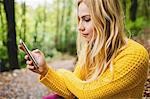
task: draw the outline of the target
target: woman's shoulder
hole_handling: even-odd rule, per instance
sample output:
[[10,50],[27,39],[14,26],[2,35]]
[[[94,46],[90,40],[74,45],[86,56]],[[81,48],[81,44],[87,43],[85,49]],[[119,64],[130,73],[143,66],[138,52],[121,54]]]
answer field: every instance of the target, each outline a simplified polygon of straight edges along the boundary
[[146,47],[145,49],[144,46],[137,42],[131,39],[128,39],[127,42],[127,44],[125,48],[116,56],[115,61],[116,61],[121,58],[126,57],[142,58],[145,58],[147,61],[149,59],[149,55],[147,49],[146,51]]
[[124,50],[125,52],[135,54],[141,54],[139,53],[144,54],[148,55],[148,52],[146,48],[141,44],[132,39],[128,39],[127,42],[127,46]]
[[[145,72],[147,70],[149,59],[148,51],[144,48],[144,46],[140,44],[133,40],[129,39],[128,40],[127,47],[124,49],[117,55],[113,61],[114,66],[117,71],[127,68],[133,69],[134,68],[145,68]],[[128,73],[128,70],[127,71]]]

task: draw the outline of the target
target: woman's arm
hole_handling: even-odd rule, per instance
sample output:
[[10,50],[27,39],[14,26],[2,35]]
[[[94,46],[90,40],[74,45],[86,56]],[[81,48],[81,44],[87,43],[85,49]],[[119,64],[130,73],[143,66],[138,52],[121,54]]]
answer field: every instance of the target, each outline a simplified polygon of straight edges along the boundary
[[133,51],[127,51],[118,56],[115,61],[113,65],[114,67],[114,77],[112,81],[110,81],[112,76],[108,69],[98,80],[92,82],[86,83],[83,81],[77,78],[75,75],[68,71],[65,70],[61,73],[64,74],[64,80],[67,87],[74,95],[80,98],[92,99],[95,98],[103,98],[107,97],[112,96],[122,91],[128,90],[136,86],[147,77],[148,63],[148,52],[142,49],[138,49]]
[[[67,89],[67,88],[64,81],[63,72],[62,74],[63,69],[59,69],[56,71],[55,71],[51,68],[49,68],[47,74],[43,77],[42,75],[40,78],[40,82],[41,82],[46,86],[52,90],[56,92],[60,95],[66,98],[70,99],[75,96]],[[75,77],[81,78],[80,71],[80,67],[78,66],[77,65],[73,73],[77,76]]]

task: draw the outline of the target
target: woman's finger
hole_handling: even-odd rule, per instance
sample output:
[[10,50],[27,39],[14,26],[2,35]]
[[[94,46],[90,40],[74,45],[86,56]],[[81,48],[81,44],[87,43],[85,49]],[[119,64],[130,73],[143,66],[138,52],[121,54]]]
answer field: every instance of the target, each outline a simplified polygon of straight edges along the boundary
[[23,52],[24,50],[24,49],[22,45],[17,45],[19,46],[19,50],[20,48]]
[[31,65],[27,65],[27,68],[32,71],[38,73],[39,73],[39,70],[37,69],[35,69],[35,67]]
[[30,65],[27,65],[27,68],[33,71],[34,71],[34,66]]
[[29,60],[29,56],[27,55],[26,54],[24,58],[27,60]]
[[32,65],[33,61],[31,60],[32,61],[27,60],[26,63],[28,65]]

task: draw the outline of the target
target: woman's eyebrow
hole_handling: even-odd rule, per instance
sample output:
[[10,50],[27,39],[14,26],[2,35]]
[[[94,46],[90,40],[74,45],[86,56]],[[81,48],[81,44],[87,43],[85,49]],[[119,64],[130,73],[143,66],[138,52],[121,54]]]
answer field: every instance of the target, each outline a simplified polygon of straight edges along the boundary
[[90,17],[90,15],[85,15],[80,18]]

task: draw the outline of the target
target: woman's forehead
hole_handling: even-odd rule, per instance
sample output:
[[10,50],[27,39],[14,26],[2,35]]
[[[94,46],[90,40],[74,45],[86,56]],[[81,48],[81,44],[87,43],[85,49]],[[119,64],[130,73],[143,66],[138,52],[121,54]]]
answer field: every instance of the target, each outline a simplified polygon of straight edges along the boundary
[[79,6],[78,13],[81,17],[84,13],[84,15],[87,14],[85,15],[89,14],[89,10],[87,6],[83,1]]

